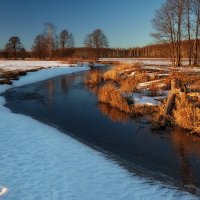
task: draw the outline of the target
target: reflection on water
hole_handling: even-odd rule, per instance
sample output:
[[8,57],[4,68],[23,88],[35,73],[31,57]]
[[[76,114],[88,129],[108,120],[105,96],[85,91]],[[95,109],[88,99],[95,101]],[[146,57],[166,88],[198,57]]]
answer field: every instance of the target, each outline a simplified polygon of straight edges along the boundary
[[76,79],[75,78],[74,76],[61,76],[58,80],[54,79],[51,79],[47,80],[43,86],[44,91],[48,92],[47,93],[48,99],[47,103],[50,104],[52,104],[55,97],[55,94],[57,91],[62,92],[63,95],[68,93],[69,91],[69,86],[72,80]]
[[[200,138],[193,136],[187,134],[187,133],[180,129],[174,129],[171,135],[172,141],[174,147],[178,153],[180,161],[181,173],[182,171],[183,179],[183,184],[186,185],[191,185],[195,184],[196,174],[194,174],[194,172],[193,168],[195,164],[199,165],[198,159],[200,159]],[[197,163],[194,163],[193,158],[196,157],[197,157]]]
[[98,94],[99,88],[100,87],[94,86],[95,87],[91,87],[87,85],[86,84],[86,88],[92,93],[96,95]]
[[187,133],[180,129],[174,129],[172,135],[172,141],[176,149],[184,148],[184,151],[188,152],[186,153],[189,154],[194,154],[200,158],[200,138],[195,136],[189,135]]
[[53,101],[53,94],[55,91],[55,81],[53,80],[48,80],[46,84],[45,85],[46,88],[48,92],[48,102],[50,105]]
[[67,77],[61,77],[60,80],[61,90],[62,88],[63,93],[67,93],[69,89],[68,84],[68,79],[65,78]]
[[98,106],[99,109],[103,114],[114,122],[122,122],[124,123],[129,121],[130,120],[130,116],[124,112],[120,111],[117,109],[112,107],[107,104],[105,104],[99,103]]

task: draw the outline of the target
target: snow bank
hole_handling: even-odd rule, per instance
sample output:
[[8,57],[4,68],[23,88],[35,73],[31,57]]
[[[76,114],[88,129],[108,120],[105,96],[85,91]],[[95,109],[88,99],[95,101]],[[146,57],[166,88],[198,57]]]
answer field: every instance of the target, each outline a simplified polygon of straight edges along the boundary
[[149,96],[146,96],[141,93],[131,93],[123,95],[127,97],[130,99],[134,102],[135,105],[141,105],[156,106],[160,105],[161,103],[162,102],[158,101],[166,98],[166,96],[157,96],[153,97]]
[[[0,96],[0,139],[1,143],[0,148],[0,184],[8,189],[8,193],[0,198],[4,200],[33,200],[37,199],[46,200],[78,200],[83,199],[108,200],[112,199],[119,200],[144,200],[177,199],[188,200],[197,199],[196,197],[172,187],[152,180],[143,178],[128,172],[113,161],[109,160],[100,153],[88,147],[56,129],[24,115],[11,113],[4,105],[6,100]],[[14,83],[14,86],[18,86],[31,83],[61,74],[61,72],[66,73],[69,68],[61,69],[52,69],[44,70],[29,74]],[[6,86],[0,86],[1,91],[8,89]],[[73,67],[73,70],[79,70]],[[70,73],[73,71],[68,71]]]
[[139,83],[137,86],[137,89],[143,89],[148,87],[152,85],[154,85],[158,88],[162,88],[167,86],[165,85],[167,84],[163,83],[163,80],[155,80],[151,81]]
[[28,70],[33,69],[42,68],[40,67],[45,68],[61,66],[65,67],[70,66],[75,66],[71,64],[62,64],[61,62],[57,61],[34,61],[16,60],[0,60],[0,69],[5,71],[22,70],[26,71],[28,68]]
[[16,87],[24,85],[29,84],[40,81],[44,80],[57,76],[67,74],[72,74],[83,71],[87,70],[90,68],[86,65],[85,65],[81,67],[59,67],[47,69],[43,69],[37,72],[32,72],[28,73],[28,76],[22,76],[19,81],[14,82],[13,86]]
[[171,63],[170,59],[153,58],[152,58],[100,58],[99,61],[110,62],[122,62],[133,63],[138,62],[144,65],[170,65]]
[[[164,67],[168,66],[172,64],[171,59],[165,58],[100,58],[99,61],[106,62],[120,62],[133,63],[138,62],[142,64],[143,65],[151,65],[160,66],[161,68]],[[182,65],[188,65],[188,61],[187,59],[183,59],[182,61]]]

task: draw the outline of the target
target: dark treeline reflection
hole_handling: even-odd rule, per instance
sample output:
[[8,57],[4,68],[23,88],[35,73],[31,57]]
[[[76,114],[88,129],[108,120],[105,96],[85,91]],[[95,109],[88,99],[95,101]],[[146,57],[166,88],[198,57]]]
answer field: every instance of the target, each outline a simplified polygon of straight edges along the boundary
[[48,99],[48,103],[52,104],[53,100],[55,93],[59,91],[60,92],[64,94],[67,94],[69,91],[69,86],[71,82],[74,78],[73,76],[64,76],[60,77],[57,81],[57,79],[50,79],[45,82],[43,90],[47,92]]
[[180,169],[183,176],[183,184],[186,185],[192,185],[196,183],[195,179],[197,179],[198,174],[195,174],[193,168],[197,166],[193,166],[195,165],[199,165],[200,163],[194,163],[193,159],[194,159],[195,156],[198,161],[200,158],[200,138],[186,134],[183,130],[179,129],[174,129],[171,135],[171,137],[173,146],[177,152],[179,156],[180,164]]
[[114,122],[128,122],[130,119],[129,115],[124,112],[120,111],[117,109],[110,106],[106,104],[99,103],[98,106],[99,109],[103,114]]

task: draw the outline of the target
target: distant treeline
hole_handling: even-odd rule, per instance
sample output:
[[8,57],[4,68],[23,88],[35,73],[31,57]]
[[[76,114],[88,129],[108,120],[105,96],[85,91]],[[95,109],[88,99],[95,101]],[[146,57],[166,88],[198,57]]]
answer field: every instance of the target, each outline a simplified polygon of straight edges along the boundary
[[[126,49],[122,48],[103,48],[97,49],[99,50],[89,47],[82,47],[78,48],[73,47],[65,48],[60,48],[52,50],[51,57],[51,59],[66,59],[70,58],[91,59],[96,59],[97,52],[98,50],[99,57],[104,58],[170,58],[171,54],[169,46],[171,44],[153,44],[155,45],[150,45],[143,47],[130,48]],[[30,58],[49,59],[49,53],[42,48],[42,50],[34,51],[36,50],[29,51],[25,51],[27,50],[23,49],[14,53],[4,50],[3,49],[0,53],[0,57],[8,59],[16,59],[14,58],[21,59]],[[189,47],[188,41],[183,41],[182,44],[182,57],[187,59],[188,55],[188,45]],[[200,41],[197,42],[200,43]]]

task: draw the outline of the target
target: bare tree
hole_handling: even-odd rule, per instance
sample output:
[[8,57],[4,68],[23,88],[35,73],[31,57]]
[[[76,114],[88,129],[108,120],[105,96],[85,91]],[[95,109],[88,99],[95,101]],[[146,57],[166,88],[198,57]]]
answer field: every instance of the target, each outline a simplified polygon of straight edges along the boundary
[[193,64],[196,65],[197,65],[199,61],[198,62],[199,58],[198,51],[199,50],[198,45],[199,47],[198,43],[199,37],[200,16],[200,0],[192,0],[192,9],[194,14],[195,20],[195,37],[194,41],[195,39],[194,44],[194,59]]
[[75,45],[73,34],[67,31],[69,30],[65,29],[61,31],[60,36],[60,45],[62,50],[62,54],[64,57],[65,52],[65,48],[73,48]]
[[193,50],[192,45],[192,26],[191,28],[192,24],[191,22],[192,12],[192,5],[191,0],[185,0],[184,7],[185,15],[184,19],[185,17],[185,23],[184,23],[186,30],[187,34],[188,46],[188,65],[190,66],[192,63],[192,54]]
[[156,10],[156,13],[154,18],[152,21],[152,25],[155,32],[151,34],[155,39],[161,43],[164,43],[170,49],[171,55],[172,64],[175,64],[175,55],[176,43],[175,24],[176,24],[175,19],[175,12],[173,6],[170,2],[171,1],[168,1],[164,4],[163,4],[159,10]]
[[67,42],[67,47],[70,48],[71,48],[75,47],[75,42],[74,37],[72,33],[69,33],[69,36]]
[[10,56],[15,58],[16,60],[17,56],[17,53],[20,52],[20,51],[23,47],[19,37],[15,36],[14,36],[12,37],[11,37],[6,45],[5,49],[6,51]]
[[41,34],[37,35],[34,41],[34,44],[32,48],[32,53],[33,51],[34,56],[39,57],[41,59],[45,59],[47,55],[48,48],[47,44],[47,40],[44,34]]
[[66,45],[69,38],[69,33],[67,29],[65,29],[61,31],[60,36],[60,45],[62,49],[62,51],[64,54],[64,50]]
[[98,60],[100,54],[100,50],[103,48],[107,48],[108,46],[108,40],[106,36],[101,29],[97,29],[95,30],[91,33],[87,35],[86,36],[84,40],[84,45],[87,47],[96,49],[96,59]]
[[176,7],[175,6],[177,13],[177,41],[176,52],[177,50],[176,57],[176,65],[179,66],[181,65],[181,49],[182,33],[182,27],[183,11],[183,0],[174,0],[174,3]]
[[160,41],[164,43],[169,44],[169,48],[171,48],[171,53],[172,63],[178,66],[182,65],[181,64],[181,51],[182,31],[183,10],[183,0],[167,0],[156,13],[155,17],[152,21],[152,24],[155,31],[156,32],[151,35],[155,38],[160,42]]
[[55,46],[55,36],[56,28],[54,24],[50,23],[45,23],[44,28],[44,33],[46,37],[48,46],[49,54],[49,55],[50,60],[52,56],[52,52]]

